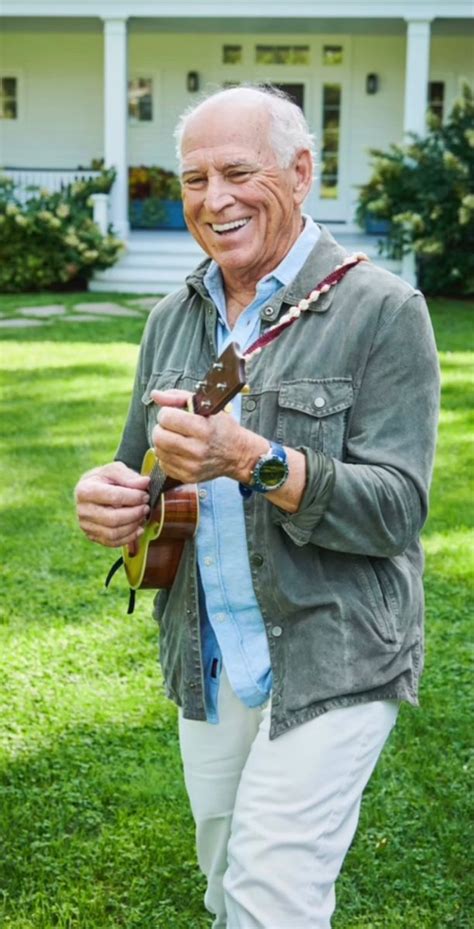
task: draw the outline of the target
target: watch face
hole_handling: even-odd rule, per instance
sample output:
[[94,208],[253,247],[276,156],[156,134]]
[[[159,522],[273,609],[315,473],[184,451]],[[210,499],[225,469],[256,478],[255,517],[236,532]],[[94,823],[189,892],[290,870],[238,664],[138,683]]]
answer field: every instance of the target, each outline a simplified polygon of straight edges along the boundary
[[274,487],[281,483],[281,482],[287,474],[287,467],[286,463],[275,457],[261,463],[258,472],[258,480],[269,489]]

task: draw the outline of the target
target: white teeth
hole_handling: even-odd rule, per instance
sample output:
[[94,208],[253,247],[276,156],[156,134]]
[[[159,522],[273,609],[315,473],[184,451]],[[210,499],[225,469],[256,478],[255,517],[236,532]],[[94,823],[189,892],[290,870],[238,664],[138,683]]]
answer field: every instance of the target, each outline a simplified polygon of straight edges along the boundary
[[219,224],[215,223],[211,224],[214,232],[224,232],[240,228],[244,226],[249,222],[248,218],[242,220],[238,220],[231,222]]

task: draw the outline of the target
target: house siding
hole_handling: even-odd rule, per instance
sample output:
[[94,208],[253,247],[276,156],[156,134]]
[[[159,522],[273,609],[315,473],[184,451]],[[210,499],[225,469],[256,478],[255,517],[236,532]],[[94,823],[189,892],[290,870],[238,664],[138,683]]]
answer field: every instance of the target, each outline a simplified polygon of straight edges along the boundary
[[[340,170],[342,193],[340,218],[351,218],[358,186],[369,176],[368,148],[384,148],[402,137],[406,39],[404,35],[316,34],[229,33],[211,34],[161,34],[157,31],[145,33],[131,30],[129,38],[129,75],[152,76],[154,83],[154,121],[129,128],[129,163],[158,164],[175,169],[173,129],[180,112],[197,98],[185,90],[186,71],[198,71],[202,89],[229,81],[271,79],[305,84],[307,118],[318,140],[320,136],[322,82],[340,81],[343,88],[343,121],[341,137]],[[103,154],[103,37],[99,23],[91,32],[67,31],[9,32],[3,44],[1,72],[18,75],[20,119],[0,122],[0,163],[17,167],[78,167]],[[472,36],[432,36],[431,49],[431,78],[446,81],[446,106],[450,107],[464,78],[474,83]],[[261,68],[254,65],[254,47],[257,41],[263,44],[285,43],[308,44],[311,50],[311,66]],[[339,68],[323,68],[321,61],[323,43],[344,45],[344,64]],[[244,61],[243,66],[223,66],[220,53],[224,43],[243,45]],[[379,93],[368,97],[365,90],[365,77],[370,71],[379,74]],[[315,191],[309,208],[322,219],[328,219]]]

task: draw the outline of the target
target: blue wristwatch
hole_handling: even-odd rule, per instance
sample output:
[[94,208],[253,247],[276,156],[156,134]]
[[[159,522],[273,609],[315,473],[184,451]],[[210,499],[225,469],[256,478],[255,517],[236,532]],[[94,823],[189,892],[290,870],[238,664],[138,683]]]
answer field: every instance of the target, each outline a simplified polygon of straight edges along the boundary
[[270,447],[267,453],[263,454],[257,461],[251,473],[249,484],[239,484],[239,488],[242,496],[247,497],[254,491],[260,493],[268,493],[278,489],[284,484],[288,477],[289,473],[287,454],[284,448],[280,445],[274,442],[270,442]]

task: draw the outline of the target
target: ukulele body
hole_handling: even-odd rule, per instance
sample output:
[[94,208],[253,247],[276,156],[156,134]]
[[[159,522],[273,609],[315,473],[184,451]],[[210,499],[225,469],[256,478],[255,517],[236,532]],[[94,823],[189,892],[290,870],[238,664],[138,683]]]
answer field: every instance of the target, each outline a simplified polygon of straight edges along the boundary
[[[199,518],[199,501],[197,485],[193,484],[177,486],[161,494],[144,527],[144,533],[134,545],[123,546],[124,566],[129,585],[134,590],[141,588],[170,589],[175,577],[185,542],[195,535]],[[156,457],[153,449],[149,449],[143,459],[141,474],[149,475],[156,463]]]

